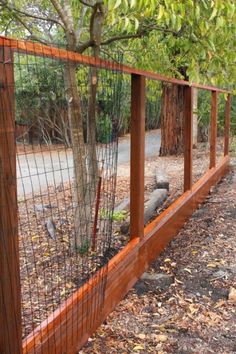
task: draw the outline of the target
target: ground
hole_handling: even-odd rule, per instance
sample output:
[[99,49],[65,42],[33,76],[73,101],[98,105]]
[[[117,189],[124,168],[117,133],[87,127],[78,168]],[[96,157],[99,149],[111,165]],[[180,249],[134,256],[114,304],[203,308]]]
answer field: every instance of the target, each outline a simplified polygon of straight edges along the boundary
[[222,180],[216,187],[212,188],[210,195],[197,211],[192,216],[178,235],[150,267],[148,273],[163,277],[162,281],[156,281],[140,280],[124,299],[109,316],[79,353],[84,354],[106,354],[151,353],[206,354],[210,353],[225,354],[236,353],[236,221],[236,168],[235,163],[229,175]]
[[[65,153],[62,148],[51,151],[44,150],[45,156],[36,150],[34,155],[30,150],[27,156],[21,155],[25,177],[20,174],[17,182],[23,183],[30,189],[34,189],[34,194],[19,195],[19,236],[22,301],[23,338],[44,320],[65,300],[93,274],[129,242],[129,235],[120,233],[120,228],[124,221],[118,218],[113,221],[113,229],[109,253],[104,250],[104,230],[108,230],[110,219],[105,213],[108,207],[107,198],[101,199],[97,233],[97,251],[93,252],[91,248],[85,252],[77,252],[71,247],[74,227],[74,213],[75,207],[72,196],[71,180],[67,181],[66,175],[69,179],[70,175],[65,165],[64,178],[57,180],[53,173],[58,171],[60,176],[60,159],[66,159]],[[182,194],[183,188],[184,160],[182,156],[158,157],[155,149],[154,157],[151,148],[145,159],[145,200],[155,187],[155,173],[156,169],[165,171],[169,179],[170,189],[167,199],[157,211],[157,216]],[[116,195],[116,204],[129,196],[130,172],[130,165],[126,150],[129,143],[127,136],[121,145],[123,152],[122,157],[123,163],[118,165],[118,173]],[[198,149],[194,149],[193,158],[193,181],[197,181],[207,170],[209,163],[209,147],[199,143]],[[154,145],[153,141],[158,135],[158,131],[148,133],[146,139],[152,148]],[[48,232],[48,221],[55,229],[55,236],[50,236]],[[39,181],[40,190],[34,180],[28,186],[28,179],[27,174]],[[104,179],[104,190],[109,191],[109,180]],[[218,156],[222,155],[222,145],[219,141]],[[45,181],[48,188],[43,188]],[[57,157],[59,153],[63,153],[61,157]],[[54,184],[50,185],[53,179]]]

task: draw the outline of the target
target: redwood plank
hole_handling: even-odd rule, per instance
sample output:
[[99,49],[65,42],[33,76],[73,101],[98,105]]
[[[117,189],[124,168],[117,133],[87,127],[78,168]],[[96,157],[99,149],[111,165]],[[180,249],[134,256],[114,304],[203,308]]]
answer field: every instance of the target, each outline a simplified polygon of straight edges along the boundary
[[12,48],[16,51],[22,53],[36,55],[45,57],[54,58],[62,61],[66,61],[70,60],[82,64],[87,65],[113,70],[121,71],[128,74],[133,74],[145,76],[146,78],[182,85],[190,86],[203,89],[212,91],[213,90],[218,92],[225,93],[229,92],[229,91],[211,86],[208,86],[195,83],[189,83],[188,81],[171,78],[152,72],[134,68],[124,65],[119,64],[98,58],[82,55],[78,53],[67,51],[63,49],[58,48],[49,46],[34,42],[12,39],[0,36],[0,45],[8,46]]
[[231,104],[231,96],[229,93],[227,96],[227,99],[225,107],[225,121],[224,138],[224,156],[227,156],[229,153],[229,147],[230,129],[230,122]]
[[145,147],[145,77],[133,74],[131,77],[131,137],[130,182],[130,235],[131,239],[137,237],[143,238],[144,226],[144,169]]
[[212,168],[216,166],[216,157],[217,137],[217,125],[218,105],[218,94],[216,91],[212,91],[211,102],[211,116],[210,135],[210,166],[208,167]]
[[192,187],[192,161],[193,139],[193,88],[191,87],[186,87],[188,86],[184,87],[184,191],[190,190]]
[[17,223],[17,208],[16,185],[16,160],[15,137],[14,92],[14,82],[13,59],[11,48],[1,46],[0,49],[0,143],[0,353],[11,353],[18,354],[22,352],[21,328],[21,301],[19,263],[19,257]]
[[[38,353],[49,354],[51,349],[55,350],[60,347],[60,352],[65,352],[68,354],[73,354],[77,352],[106,317],[126,294],[149,265],[158,255],[168,243],[178,232],[187,219],[208,194],[211,186],[217,182],[228,170],[229,157],[225,157],[218,166],[208,171],[197,183],[193,185],[192,190],[186,192],[157,218],[145,228],[145,236],[141,241],[137,238],[134,239],[108,263],[108,267],[104,268],[103,275],[106,279],[106,289],[104,301],[99,302],[100,310],[93,324],[91,321],[91,326],[83,331],[83,322],[85,321],[82,310],[82,303],[89,298],[89,294],[96,293],[96,288],[101,280],[101,272],[94,276],[92,280],[64,303],[61,308],[57,310],[23,342],[24,354]],[[73,318],[77,318],[77,327],[73,323]],[[91,315],[93,312],[94,300],[91,304]],[[77,342],[71,339],[78,334]],[[56,337],[56,343],[53,341]],[[62,333],[63,337],[59,334]]]

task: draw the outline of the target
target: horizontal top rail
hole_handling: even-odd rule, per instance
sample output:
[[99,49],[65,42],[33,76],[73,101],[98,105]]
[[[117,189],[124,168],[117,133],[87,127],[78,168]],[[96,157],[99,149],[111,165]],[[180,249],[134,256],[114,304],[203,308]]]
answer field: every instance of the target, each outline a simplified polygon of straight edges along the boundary
[[19,52],[27,54],[32,54],[40,56],[58,59],[62,61],[71,61],[101,68],[120,71],[124,73],[131,74],[141,75],[146,77],[146,78],[179,85],[195,87],[199,89],[203,89],[216,92],[223,93],[229,93],[229,91],[224,89],[218,88],[213,86],[209,86],[196,83],[192,83],[185,80],[170,78],[160,74],[131,67],[114,62],[84,55],[56,47],[49,46],[34,42],[14,39],[0,36],[0,46],[7,46]]

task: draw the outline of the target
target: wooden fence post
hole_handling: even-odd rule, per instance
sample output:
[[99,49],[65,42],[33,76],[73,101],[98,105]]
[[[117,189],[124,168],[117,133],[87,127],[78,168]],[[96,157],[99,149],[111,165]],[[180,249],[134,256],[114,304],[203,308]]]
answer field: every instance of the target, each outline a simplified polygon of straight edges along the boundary
[[16,169],[15,128],[14,101],[14,81],[13,56],[10,47],[1,46],[0,49],[0,353],[9,354],[17,354],[22,353],[21,314],[21,300],[20,283],[19,260],[19,246],[18,241],[17,218]]
[[140,75],[132,74],[131,77],[131,155],[130,186],[130,239],[137,237],[143,238],[144,233],[144,170],[145,148],[145,77]]
[[184,192],[192,189],[192,161],[193,139],[193,88],[189,86],[185,86],[184,89],[184,135],[185,133],[184,142],[185,146],[184,147]]
[[216,91],[212,91],[211,102],[211,117],[210,136],[210,168],[214,168],[216,165],[216,158],[217,138],[217,125],[218,105],[218,94]]
[[230,155],[229,154],[229,146],[230,128],[230,120],[231,102],[231,96],[229,93],[227,96],[227,99],[225,107],[225,121],[224,138],[224,156]]

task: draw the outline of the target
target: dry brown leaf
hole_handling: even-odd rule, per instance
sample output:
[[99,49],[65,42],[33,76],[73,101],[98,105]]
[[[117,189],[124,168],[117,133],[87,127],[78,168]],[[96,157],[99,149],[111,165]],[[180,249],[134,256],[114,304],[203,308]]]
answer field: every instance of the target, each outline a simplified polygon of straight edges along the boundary
[[147,336],[143,333],[141,333],[137,335],[138,338],[144,340],[146,337]]
[[144,347],[140,345],[136,345],[133,349],[133,351],[137,351],[144,350]]
[[236,300],[236,289],[232,287],[231,289],[230,287],[229,296],[228,298],[230,302],[234,302],[235,304]]
[[160,342],[166,342],[168,340],[168,336],[163,334],[159,334],[161,335],[156,335],[156,340]]

